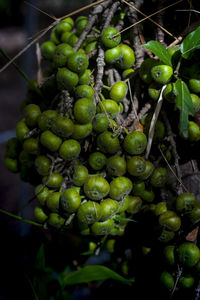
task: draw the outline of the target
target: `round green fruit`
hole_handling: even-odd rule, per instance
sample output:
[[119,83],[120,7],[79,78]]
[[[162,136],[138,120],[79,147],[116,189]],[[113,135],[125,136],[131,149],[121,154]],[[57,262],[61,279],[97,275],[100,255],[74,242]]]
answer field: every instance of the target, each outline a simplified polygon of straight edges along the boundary
[[60,201],[61,193],[59,192],[51,192],[53,193],[49,193],[49,195],[47,197],[46,201],[46,205],[51,212],[58,212],[59,210]]
[[15,173],[19,172],[19,164],[17,160],[18,159],[14,159],[9,157],[5,157],[4,160],[4,164],[5,166],[10,172]]
[[128,89],[127,84],[123,81],[119,81],[113,85],[110,91],[110,94],[109,95],[111,99],[117,102],[122,101],[126,96]]
[[121,36],[118,30],[114,27],[108,27],[103,31],[101,36],[101,40],[103,44],[106,48],[112,48],[117,46],[121,41]]
[[37,171],[41,176],[45,176],[49,174],[51,167],[52,163],[50,159],[47,156],[43,155],[39,155],[41,156],[37,156],[34,163],[35,167]]
[[179,282],[180,286],[187,289],[192,287],[194,286],[195,280],[194,276],[193,276],[189,274],[188,274],[184,276],[182,276],[180,277]]
[[151,71],[151,75],[154,80],[158,83],[161,84],[165,84],[169,82],[173,74],[173,70],[171,66],[165,65],[158,65],[153,67],[152,67]]
[[107,159],[105,155],[103,153],[99,152],[94,152],[90,154],[88,161],[91,168],[95,170],[100,170],[105,166]]
[[35,155],[39,155],[40,151],[39,139],[38,138],[34,138],[30,137],[32,138],[27,138],[23,143],[23,150],[29,153],[30,154]]
[[112,156],[107,160],[106,167],[108,174],[112,176],[123,176],[126,172],[126,162],[124,158],[116,155],[117,156]]
[[43,184],[44,184],[51,188],[55,188],[55,189],[60,187],[62,185],[63,181],[63,176],[61,174],[54,172],[53,171],[50,177],[47,176],[43,177],[43,181],[42,179]]
[[159,216],[159,224],[163,226],[172,231],[176,231],[180,229],[181,224],[181,220],[179,216],[177,216],[175,212],[168,210]]
[[105,153],[112,154],[116,153],[119,150],[120,146],[118,137],[114,136],[114,134],[112,132],[106,131],[98,135],[97,140],[97,146],[100,150],[101,151]]
[[130,175],[135,176],[139,176],[143,174],[145,170],[146,166],[145,161],[142,157],[138,156],[132,156],[127,162],[127,170]]
[[82,165],[78,165],[77,167],[76,165],[73,175],[73,183],[77,186],[82,186],[86,181],[88,177],[88,171],[86,167]]
[[88,178],[84,185],[84,192],[86,196],[87,197],[92,200],[100,200],[107,196],[109,192],[110,188],[110,186],[106,179],[100,176],[92,176]]
[[40,185],[38,185],[35,189],[35,195],[36,195],[39,202],[43,207],[46,203],[47,198],[50,192],[48,188],[43,186],[41,183]]
[[66,189],[62,194],[61,199],[61,205],[64,211],[68,212],[69,213],[73,213],[77,211],[81,204],[81,198],[78,192],[77,192],[72,188],[68,188],[70,189]]
[[95,132],[100,133],[101,133],[107,130],[109,126],[109,120],[105,113],[99,113],[97,114],[96,114],[93,120],[93,128]]
[[190,80],[189,78],[188,85],[190,90],[194,93],[200,93],[200,78],[191,78]]
[[143,180],[145,180],[149,178],[149,177],[152,173],[154,169],[154,167],[153,163],[152,163],[149,161],[145,160],[145,169],[143,173],[141,173],[143,174],[139,176],[138,179]]
[[34,209],[34,214],[36,221],[40,223],[44,223],[46,220],[47,222],[48,216],[44,211],[42,207],[38,206],[37,205]]
[[50,213],[47,221],[49,225],[56,228],[57,229],[61,229],[59,228],[63,227],[64,223],[65,223],[65,219],[62,217],[57,213]]
[[119,112],[119,108],[118,104],[114,101],[109,99],[105,99],[99,103],[97,107],[97,113],[106,113],[108,114],[111,119],[112,117],[112,119],[116,117]]
[[107,64],[113,64],[115,63],[121,58],[122,54],[121,48],[118,46],[116,47],[115,47],[111,49],[106,50],[105,53],[105,60]]
[[77,74],[68,69],[64,67],[62,68],[60,68],[57,73],[56,76],[58,87],[61,90],[71,90],[78,84],[79,80],[79,78]]
[[165,89],[164,89],[163,94],[164,100],[165,98],[168,102],[173,103],[175,102],[177,95],[177,93],[175,87],[175,83],[171,83],[167,84],[167,85]]
[[133,196],[129,195],[125,197],[128,199],[128,206],[126,211],[131,214],[135,214],[139,212],[142,206],[142,199],[140,197],[136,196]]
[[164,186],[166,182],[167,178],[167,173],[165,168],[160,167],[160,168],[155,169],[152,174],[150,180],[151,185],[154,187],[155,187],[159,188]]
[[37,122],[38,118],[41,113],[40,107],[38,105],[32,104],[30,104],[26,106],[24,110],[24,114],[26,123],[29,128],[33,128],[37,126]]
[[127,135],[124,140],[123,145],[124,150],[128,153],[132,155],[136,155],[141,154],[143,153],[147,145],[147,140],[146,135],[142,132],[138,131],[134,131],[134,132],[127,134]]
[[96,109],[95,105],[91,99],[86,98],[82,98],[78,100],[77,100],[74,105],[74,116],[77,122],[81,124],[86,124],[92,121],[95,115]]
[[93,88],[91,86],[84,84],[80,85],[75,88],[75,95],[76,99],[84,98],[88,98],[89,99],[94,100],[95,96]]
[[81,151],[81,148],[80,143],[73,139],[69,139],[69,140],[64,141],[60,147],[59,152],[60,157],[67,161],[73,160],[74,159],[78,157]]
[[83,73],[88,67],[89,63],[88,59],[86,54],[80,52],[76,52],[71,55],[70,56],[67,63],[68,68],[72,71],[79,74]]
[[127,195],[131,192],[132,188],[132,183],[130,179],[129,178],[120,176],[113,179],[110,184],[110,192],[109,194],[112,199],[119,201],[121,200]]
[[90,135],[92,132],[92,123],[82,124],[75,123],[74,125],[74,129],[73,133],[71,137],[76,140],[83,139]]
[[101,221],[103,221],[112,216],[116,213],[117,213],[118,209],[118,204],[115,200],[108,198],[109,199],[105,199],[100,202],[102,212]]
[[25,118],[24,118],[18,122],[16,126],[16,136],[19,141],[23,141],[28,134],[30,130],[29,129],[27,125],[26,126]]
[[55,121],[58,117],[59,116],[57,112],[54,110],[46,110],[42,112],[38,118],[38,125],[39,129],[43,131],[48,130],[50,130]]
[[178,258],[180,263],[185,266],[190,267],[192,267],[199,261],[200,257],[200,251],[199,249],[194,243],[190,242],[184,242],[178,247],[177,252]]
[[175,282],[173,277],[169,272],[165,271],[161,273],[160,279],[161,283],[168,289],[171,290],[174,288]]
[[148,58],[144,60],[141,65],[139,69],[139,75],[142,80],[147,84],[150,84],[152,81],[151,71],[152,67],[153,67],[159,64],[159,62],[152,58]]
[[152,202],[154,200],[155,196],[154,192],[152,191],[154,190],[146,190],[146,189],[140,193],[140,197],[144,200],[148,202]]
[[123,69],[127,69],[132,68],[135,62],[135,55],[133,50],[132,49],[132,48],[125,44],[120,44],[119,46],[121,50],[121,54],[119,58],[116,63],[116,64],[119,68],[125,70]]
[[176,210],[179,212],[184,213],[190,211],[194,208],[195,202],[195,196],[189,193],[182,193],[184,194],[180,194],[176,199]]
[[74,125],[73,121],[68,118],[69,117],[59,116],[54,122],[52,125],[51,129],[53,133],[54,133],[58,136],[62,138],[66,138],[72,135],[72,134],[74,130]]
[[173,245],[169,245],[165,247],[163,252],[165,260],[169,265],[174,265],[175,263],[175,246]]
[[195,112],[198,112],[200,109],[200,97],[199,99],[198,95],[194,94],[190,94],[191,98],[194,108]]
[[96,222],[91,226],[91,230],[94,235],[106,235],[110,234],[110,233],[114,227],[114,221],[113,219],[109,219],[101,222]]
[[88,85],[90,82],[91,78],[91,74],[92,74],[91,70],[87,69],[83,72],[83,73],[79,75],[79,84],[82,85]]
[[192,142],[196,142],[200,140],[200,127],[195,122],[191,121],[189,121],[188,132],[188,136],[190,141]]
[[65,43],[62,43],[57,46],[55,51],[54,54],[53,59],[53,63],[54,67],[60,67],[65,66],[68,60],[69,56],[73,54],[73,50],[71,46]]
[[56,49],[56,45],[51,41],[47,41],[43,43],[42,44],[40,47],[41,53],[43,58],[50,61],[52,60]]
[[55,134],[48,130],[43,131],[40,137],[40,141],[42,145],[50,151],[52,152],[56,152],[59,148],[62,142],[62,139],[59,137],[55,135]]
[[93,201],[88,201],[84,203],[79,207],[77,214],[78,221],[84,224],[92,224],[100,220],[102,212],[101,213],[101,208],[100,204],[97,203]]

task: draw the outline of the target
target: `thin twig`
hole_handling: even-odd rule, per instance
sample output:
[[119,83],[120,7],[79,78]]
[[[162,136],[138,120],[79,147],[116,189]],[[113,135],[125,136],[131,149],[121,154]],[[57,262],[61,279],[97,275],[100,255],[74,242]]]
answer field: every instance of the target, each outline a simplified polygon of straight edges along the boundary
[[42,84],[42,75],[41,62],[42,58],[39,44],[37,41],[36,46],[36,50],[37,66],[37,83],[40,88]]
[[11,217],[16,219],[27,223],[33,225],[40,227],[44,226],[43,225],[39,223],[32,221],[28,219],[26,219],[22,217],[11,213],[6,211],[7,210],[0,209],[0,212]]
[[166,85],[164,85],[161,90],[159,98],[152,118],[149,130],[147,146],[146,151],[145,158],[148,159],[150,152],[153,140],[155,129],[156,123],[162,106],[163,102],[163,92],[166,87]]

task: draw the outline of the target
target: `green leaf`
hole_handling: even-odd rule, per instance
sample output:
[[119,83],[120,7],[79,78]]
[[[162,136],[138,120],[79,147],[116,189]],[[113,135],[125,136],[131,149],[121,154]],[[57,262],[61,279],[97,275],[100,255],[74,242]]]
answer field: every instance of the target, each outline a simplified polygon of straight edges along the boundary
[[116,220],[114,221],[123,222],[138,222],[134,220],[129,218],[123,217],[116,215],[115,215],[114,219]]
[[42,270],[46,269],[45,268],[45,256],[44,249],[44,245],[42,244],[39,249],[35,260],[35,265],[34,263],[35,268]]
[[193,53],[196,49],[200,49],[200,25],[197,29],[192,32],[188,34],[181,44],[180,50],[182,54],[182,58],[183,57],[186,59],[192,58],[191,57]]
[[163,45],[156,41],[152,41],[154,40],[150,41],[146,44],[143,45],[144,47],[148,49],[158,57],[161,61],[167,65],[172,66],[171,57],[167,50]]
[[177,106],[180,110],[180,117],[179,126],[180,132],[186,139],[188,136],[188,126],[189,122],[188,117],[189,114],[194,115],[195,111],[194,112],[194,107],[192,102],[189,90],[185,82],[184,82],[180,79],[178,79],[175,83],[175,88],[177,93],[176,100],[176,108]]
[[93,281],[111,279],[118,280],[122,282],[123,283],[129,284],[133,283],[133,280],[129,280],[123,277],[117,273],[108,268],[104,266],[96,265],[89,265],[91,266],[86,266],[79,270],[70,273],[66,275],[62,278],[60,280],[61,287],[63,288],[67,285],[73,285],[83,283],[87,283]]

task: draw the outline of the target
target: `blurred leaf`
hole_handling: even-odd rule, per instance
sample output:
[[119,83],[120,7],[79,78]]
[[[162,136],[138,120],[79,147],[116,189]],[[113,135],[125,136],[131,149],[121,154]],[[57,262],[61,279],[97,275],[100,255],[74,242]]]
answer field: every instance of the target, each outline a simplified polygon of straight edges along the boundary
[[186,59],[192,58],[191,57],[193,53],[196,49],[200,49],[200,25],[197,29],[192,32],[188,34],[181,44],[180,50],[182,54],[182,58],[183,57]]
[[9,9],[10,5],[10,0],[0,0],[0,10],[5,10]]
[[176,108],[177,106],[180,110],[180,117],[179,126],[180,132],[186,139],[188,136],[188,128],[189,122],[188,118],[189,114],[192,115],[194,115],[194,107],[191,98],[189,90],[185,82],[184,82],[180,79],[178,79],[175,83],[175,88],[177,92],[176,101]]
[[43,243],[40,247],[36,257],[35,263],[34,267],[35,265],[35,268],[42,270],[46,269],[45,268],[45,255],[44,250],[44,246]]
[[133,283],[133,280],[129,280],[123,277],[117,273],[108,268],[104,266],[96,265],[89,265],[91,266],[86,266],[79,270],[72,272],[61,278],[60,283],[62,288],[63,288],[67,285],[73,285],[83,283],[87,283],[93,281],[111,279],[118,280],[122,282],[123,283],[129,284]]
[[123,217],[117,215],[114,217],[115,221],[122,222],[138,222],[134,220],[129,218]]
[[170,66],[172,66],[171,57],[169,53],[165,47],[160,43],[152,40],[153,41],[149,41],[146,45],[145,43],[143,46],[148,49],[155,55],[164,63]]

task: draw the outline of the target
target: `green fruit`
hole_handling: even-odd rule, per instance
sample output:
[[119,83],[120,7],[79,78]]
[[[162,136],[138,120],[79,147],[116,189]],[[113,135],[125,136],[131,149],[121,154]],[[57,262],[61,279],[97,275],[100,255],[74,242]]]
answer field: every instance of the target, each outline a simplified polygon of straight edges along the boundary
[[79,80],[79,78],[77,74],[68,69],[63,67],[64,68],[60,68],[57,73],[56,76],[58,87],[61,90],[71,90],[78,84]]
[[70,44],[73,48],[79,39],[78,36],[73,33],[69,36],[68,40],[69,46]]
[[200,203],[198,202],[196,202],[194,208],[190,211],[189,216],[190,221],[193,223],[199,222],[200,220]]
[[200,98],[195,94],[190,94],[191,98],[194,108],[195,112],[198,112],[200,109]]
[[30,138],[26,139],[23,143],[23,150],[29,153],[30,154],[35,155],[39,155],[40,151],[39,139],[37,138]]
[[192,267],[199,261],[200,257],[200,251],[198,247],[193,243],[189,242],[184,242],[179,246],[177,251],[179,262],[183,265],[188,267]]
[[47,176],[43,177],[43,181],[42,179],[43,184],[44,184],[51,188],[55,188],[55,189],[60,187],[62,185],[63,181],[63,176],[61,174],[54,172],[52,172],[50,177]]
[[124,140],[123,145],[124,150],[129,153],[129,154],[134,155],[142,154],[144,151],[147,145],[147,140],[146,135],[142,132],[138,131],[134,131],[134,132],[127,134],[127,135]]
[[60,35],[64,33],[64,32],[68,32],[72,30],[72,25],[67,21],[63,20],[58,24],[57,24],[55,28],[57,36],[58,35]]
[[88,44],[87,45],[85,48],[85,53],[88,54],[97,49],[98,43],[96,40]]
[[155,82],[154,82],[150,84],[148,88],[148,95],[149,95],[151,99],[155,100],[155,101],[159,99],[161,88],[162,86],[159,84]]
[[190,80],[189,78],[188,85],[189,89],[194,93],[200,93],[200,78],[191,78]]
[[84,84],[80,85],[75,88],[75,95],[76,99],[84,98],[88,98],[89,99],[94,100],[95,96],[93,88],[91,86]]
[[48,223],[49,225],[58,229],[59,229],[64,225],[65,221],[66,220],[57,213],[51,213],[49,214]]
[[173,245],[169,245],[165,247],[163,252],[166,262],[170,265],[174,265],[175,263],[175,246]]
[[52,125],[56,119],[57,119],[59,115],[58,114],[55,110],[46,110],[42,112],[38,118],[38,125],[39,129],[43,131],[48,130],[50,130],[52,126]]
[[179,285],[180,283],[181,287],[185,288],[189,288],[193,287],[193,286],[195,282],[195,280],[194,276],[193,276],[189,274],[188,274],[184,276],[181,276],[179,280]]
[[165,271],[161,273],[160,280],[161,282],[167,289],[172,290],[174,287],[175,282],[173,277],[169,272]]
[[91,74],[92,74],[91,70],[87,69],[83,72],[83,73],[79,75],[79,84],[82,85],[87,85],[89,84],[91,79],[89,78],[91,78]]
[[19,155],[19,164],[20,162],[21,166],[24,166],[28,168],[32,167],[34,165],[34,161],[35,157],[34,157],[30,154],[23,150],[22,150]]
[[145,185],[144,181],[137,181],[133,183],[132,195],[133,194],[135,196],[139,196],[143,193],[145,189]]
[[167,85],[163,92],[163,96],[168,102],[173,103],[175,102],[177,94],[175,87],[175,83],[171,83],[167,84]]
[[33,128],[37,126],[37,120],[40,114],[41,114],[40,107],[38,105],[32,104],[30,104],[26,106],[24,110],[24,114],[26,123],[29,128]]
[[152,67],[151,71],[151,75],[154,80],[158,83],[163,84],[165,84],[169,82],[173,74],[173,68],[168,65],[159,65]]
[[180,229],[181,224],[181,220],[179,216],[177,216],[175,212],[168,210],[167,211],[160,215],[159,218],[159,224],[166,227],[168,229],[172,231],[176,231]]
[[154,166],[151,162],[146,160],[145,163],[145,169],[143,173],[141,173],[143,174],[139,176],[138,179],[142,180],[146,180],[152,173],[154,168]]
[[117,62],[120,58],[122,56],[122,52],[120,47],[118,46],[116,47],[115,47],[111,49],[106,50],[105,53],[105,62],[108,64],[113,64]]
[[175,235],[175,234],[174,232],[163,229],[160,236],[158,237],[158,241],[162,243],[167,243],[172,240],[173,240],[173,239]]
[[117,103],[115,101],[108,99],[106,99],[100,102],[99,103],[97,107],[97,113],[106,113],[108,114],[111,119],[112,117],[112,119],[116,117],[119,112],[119,108]]
[[125,177],[120,176],[113,179],[110,184],[110,192],[109,194],[112,199],[120,201],[121,200],[127,195],[131,192],[132,188],[132,183],[130,179]]
[[120,44],[119,46],[121,50],[121,54],[119,58],[116,63],[117,66],[121,69],[127,69],[132,68],[135,62],[135,55],[133,50],[132,49],[132,48],[125,44]]
[[37,156],[34,163],[35,167],[37,171],[41,176],[45,176],[49,174],[51,167],[52,163],[50,159],[47,156],[43,155],[39,155],[41,156]]
[[54,133],[58,136],[62,138],[66,138],[72,135],[72,134],[74,130],[74,124],[72,120],[71,120],[67,117],[59,116],[54,122],[51,129],[53,133]]
[[10,138],[6,143],[6,157],[13,158],[17,158],[21,147],[19,146],[21,146],[19,140],[17,138],[13,137],[14,138]]
[[101,208],[100,204],[97,203],[93,201],[87,201],[80,206],[78,210],[77,215],[78,220],[84,224],[91,224],[96,222],[100,220],[101,216]]
[[58,45],[60,42],[59,37],[56,32],[56,28],[53,28],[51,32],[50,38],[52,42],[56,45]]
[[98,135],[97,140],[97,146],[100,150],[101,151],[105,153],[113,154],[117,152],[118,151],[120,147],[119,140],[116,136],[114,136],[112,132],[106,131]]
[[109,239],[108,241],[107,239],[106,248],[109,252],[114,252],[114,248],[115,244],[116,241],[113,239]]
[[68,17],[64,19],[63,18],[62,22],[68,22],[73,28],[74,24],[74,20],[70,17]]
[[150,180],[150,182],[153,187],[157,187],[158,188],[163,187],[165,185],[167,178],[167,176],[166,169],[161,167],[156,169],[155,169],[152,174]]
[[88,178],[84,185],[84,192],[86,196],[87,197],[92,200],[100,200],[107,196],[109,192],[110,188],[110,186],[106,179],[100,176],[92,176]]
[[108,174],[112,176],[121,176],[125,174],[126,172],[126,162],[124,158],[116,155],[117,156],[112,156],[107,160],[106,167]]
[[43,131],[40,137],[40,140],[41,144],[45,147],[50,151],[52,152],[56,152],[59,148],[62,142],[62,139],[54,134],[50,131],[49,130],[45,130],[44,133]]
[[139,176],[143,174],[145,170],[146,166],[145,161],[142,157],[138,156],[132,156],[127,162],[127,170],[130,175],[135,176]]
[[144,200],[148,202],[152,202],[154,200],[155,196],[154,192],[151,190],[145,190],[140,193],[140,197]]
[[40,223],[44,223],[48,218],[48,217],[44,211],[42,207],[38,206],[37,205],[34,209],[34,214],[36,221],[38,221]]
[[61,205],[64,211],[68,212],[69,213],[73,213],[77,211],[81,204],[81,198],[78,192],[71,188],[68,189],[67,189],[62,193],[61,200]]
[[5,157],[4,160],[4,164],[5,166],[10,172],[15,173],[19,172],[19,165],[17,160],[9,157]]
[[91,230],[94,235],[108,235],[114,227],[114,221],[113,219],[109,219],[107,220],[106,220],[102,222],[96,222],[91,226]]
[[148,58],[144,60],[141,65],[139,69],[139,75],[142,80],[147,84],[150,84],[152,81],[151,71],[152,67],[153,67],[159,64],[159,62],[152,58]]
[[47,41],[43,43],[42,44],[40,48],[41,52],[43,58],[50,61],[52,60],[56,49],[56,45],[51,41]]
[[200,127],[195,122],[191,121],[189,121],[188,132],[188,136],[190,141],[192,142],[196,142],[200,140]]
[[29,129],[26,124],[25,119],[24,117],[22,120],[17,123],[16,128],[16,136],[19,141],[23,141],[28,134],[29,133]]
[[92,100],[87,98],[84,98],[77,100],[74,105],[74,116],[77,122],[81,124],[86,124],[92,121],[95,115],[96,109],[95,105],[92,101]]
[[88,161],[91,168],[95,170],[100,170],[105,166],[107,159],[105,155],[103,153],[99,152],[94,152],[90,154]]
[[88,22],[88,20],[86,17],[83,19],[79,19],[76,23],[76,32],[79,37],[85,28]]
[[112,216],[118,211],[118,204],[115,200],[108,198],[109,199],[105,199],[100,202],[101,210],[102,212],[101,221],[103,221]]
[[93,120],[93,128],[97,133],[101,133],[107,130],[109,126],[109,120],[107,116],[105,116],[107,115],[103,113],[99,113],[97,114],[96,114]]
[[48,195],[46,200],[46,204],[48,208],[51,212],[58,212],[59,208],[59,206],[61,194],[60,192],[51,192],[53,193],[49,193],[49,195]]
[[40,205],[44,206],[46,203],[47,198],[50,192],[48,188],[43,186],[41,183],[40,185],[38,185],[35,189],[35,195],[36,195],[38,200],[40,204]]
[[64,141],[60,147],[59,152],[60,157],[67,161],[73,160],[74,159],[78,157],[81,151],[81,148],[80,143],[73,139],[69,139],[69,140]]
[[182,212],[184,213],[190,211],[194,208],[195,202],[195,196],[189,193],[184,193],[182,194],[181,194],[177,197],[176,202],[176,209],[178,212]]
[[156,216],[159,216],[167,211],[167,203],[165,202],[160,202],[156,204],[155,213]]
[[118,30],[114,27],[107,27],[102,33],[101,37],[101,41],[106,48],[111,48],[115,47],[120,43],[121,39],[121,35],[120,35]]
[[82,73],[88,68],[89,62],[86,54],[80,52],[76,52],[71,55],[70,56],[67,63],[68,68],[72,71],[80,74]]
[[69,40],[69,39],[73,34],[74,36],[73,32],[69,31],[71,32],[66,32],[62,33],[61,37],[60,38],[62,42],[62,43],[66,43],[67,44]]
[[125,98],[128,91],[128,89],[127,84],[123,81],[119,81],[113,85],[110,91],[110,94],[109,95],[111,99],[117,102],[121,101]]
[[[125,196],[122,200],[118,202],[118,214],[123,217],[127,216],[123,214],[128,208],[129,204],[129,200],[128,196]],[[121,223],[125,223],[125,225],[127,221],[121,221]],[[117,215],[116,218],[118,217]]]
[[130,69],[125,69],[122,74],[122,78],[125,79],[130,79],[134,76],[134,72],[135,72],[133,68],[128,68]]
[[131,214],[135,214],[139,212],[142,206],[142,199],[140,197],[128,195],[128,196],[125,197],[128,199],[128,203],[127,212]]
[[65,66],[68,60],[69,56],[73,54],[73,52],[74,52],[72,48],[69,44],[65,43],[61,43],[56,47],[53,58],[53,65],[56,67],[60,67]]
[[85,124],[74,124],[74,129],[73,133],[71,137],[76,140],[83,139],[90,135],[92,132],[92,123],[89,123]]
[[86,181],[88,177],[88,171],[86,167],[82,165],[78,165],[77,167],[76,165],[73,175],[73,183],[77,186],[82,186]]

